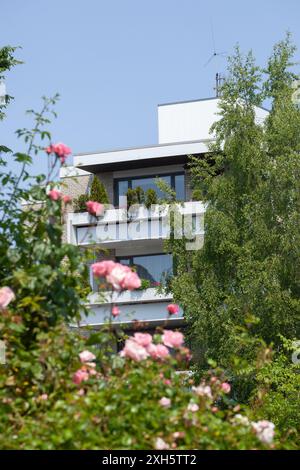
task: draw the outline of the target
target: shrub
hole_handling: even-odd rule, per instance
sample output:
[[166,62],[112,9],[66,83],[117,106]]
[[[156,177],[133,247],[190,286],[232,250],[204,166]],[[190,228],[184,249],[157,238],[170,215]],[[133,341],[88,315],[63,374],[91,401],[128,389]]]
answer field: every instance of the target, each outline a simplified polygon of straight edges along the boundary
[[97,176],[94,176],[93,179],[91,186],[90,193],[90,200],[104,204],[109,204],[108,195],[104,185],[99,179]]
[[87,194],[81,194],[80,196],[73,201],[74,207],[74,211],[77,212],[86,212],[87,210],[86,203],[90,200],[90,196]]

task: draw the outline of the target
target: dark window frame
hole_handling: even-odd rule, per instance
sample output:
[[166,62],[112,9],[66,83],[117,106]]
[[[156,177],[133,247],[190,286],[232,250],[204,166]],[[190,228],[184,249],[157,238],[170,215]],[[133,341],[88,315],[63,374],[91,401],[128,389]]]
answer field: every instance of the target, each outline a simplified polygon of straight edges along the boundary
[[175,176],[180,176],[180,175],[184,176],[184,201],[182,202],[186,201],[186,196],[185,179],[186,175],[184,171],[180,171],[180,172],[169,173],[155,174],[146,175],[129,177],[115,178],[114,181],[114,203],[115,207],[119,207],[119,198],[118,183],[121,181],[128,181],[128,189],[132,189],[132,181],[138,179],[158,178],[162,178],[165,176],[169,176],[171,179],[171,184],[170,186],[173,191],[175,191]]

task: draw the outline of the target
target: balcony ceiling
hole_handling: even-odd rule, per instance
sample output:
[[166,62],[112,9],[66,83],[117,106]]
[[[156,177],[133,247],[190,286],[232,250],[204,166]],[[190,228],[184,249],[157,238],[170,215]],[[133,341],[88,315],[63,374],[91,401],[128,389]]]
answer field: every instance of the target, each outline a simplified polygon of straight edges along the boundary
[[74,166],[79,169],[93,173],[97,173],[105,171],[112,171],[145,167],[149,167],[163,165],[185,163],[187,160],[187,155],[194,154],[202,154],[208,151],[208,140],[187,142],[156,145],[144,147],[115,150],[105,152],[82,154],[74,156]]

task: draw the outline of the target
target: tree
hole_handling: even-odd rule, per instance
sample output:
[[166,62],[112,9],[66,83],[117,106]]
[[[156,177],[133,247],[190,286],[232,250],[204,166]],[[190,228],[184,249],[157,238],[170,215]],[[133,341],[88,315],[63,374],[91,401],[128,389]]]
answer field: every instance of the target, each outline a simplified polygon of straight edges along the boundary
[[[215,143],[202,159],[191,157],[190,164],[194,189],[201,192],[202,199],[209,204],[205,217],[205,236],[203,249],[193,252],[184,252],[182,243],[173,243],[173,251],[177,261],[177,274],[171,283],[175,300],[183,306],[191,337],[199,351],[199,365],[201,369],[204,358],[211,358],[228,368],[233,353],[251,358],[255,351],[251,348],[246,348],[238,341],[236,333],[246,323],[252,336],[261,336],[267,344],[279,342],[279,333],[291,338],[299,336],[300,289],[300,111],[292,103],[291,96],[293,92],[292,83],[295,77],[290,71],[291,59],[295,50],[288,37],[276,45],[265,70],[261,70],[256,66],[251,52],[244,58],[238,48],[229,62],[229,76],[222,88],[220,103],[220,120],[213,127],[216,137]],[[258,122],[255,116],[255,106],[261,106],[266,98],[272,103],[270,113],[264,123]]]
[[93,180],[91,185],[90,196],[90,200],[104,204],[108,204],[109,203],[108,196],[107,192],[103,184],[96,175],[95,177],[94,175]]

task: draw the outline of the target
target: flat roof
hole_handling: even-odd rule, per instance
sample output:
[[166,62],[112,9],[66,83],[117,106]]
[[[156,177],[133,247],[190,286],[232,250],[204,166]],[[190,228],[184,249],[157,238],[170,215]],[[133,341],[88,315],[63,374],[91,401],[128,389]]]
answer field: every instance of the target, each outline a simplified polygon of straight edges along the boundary
[[189,154],[201,154],[208,151],[208,146],[212,139],[204,139],[206,140],[192,141],[188,142],[170,143],[147,146],[113,150],[103,152],[99,152],[80,154],[74,155],[74,167],[93,173],[103,171],[127,169],[142,166],[151,166],[163,164],[172,164],[185,162]]

